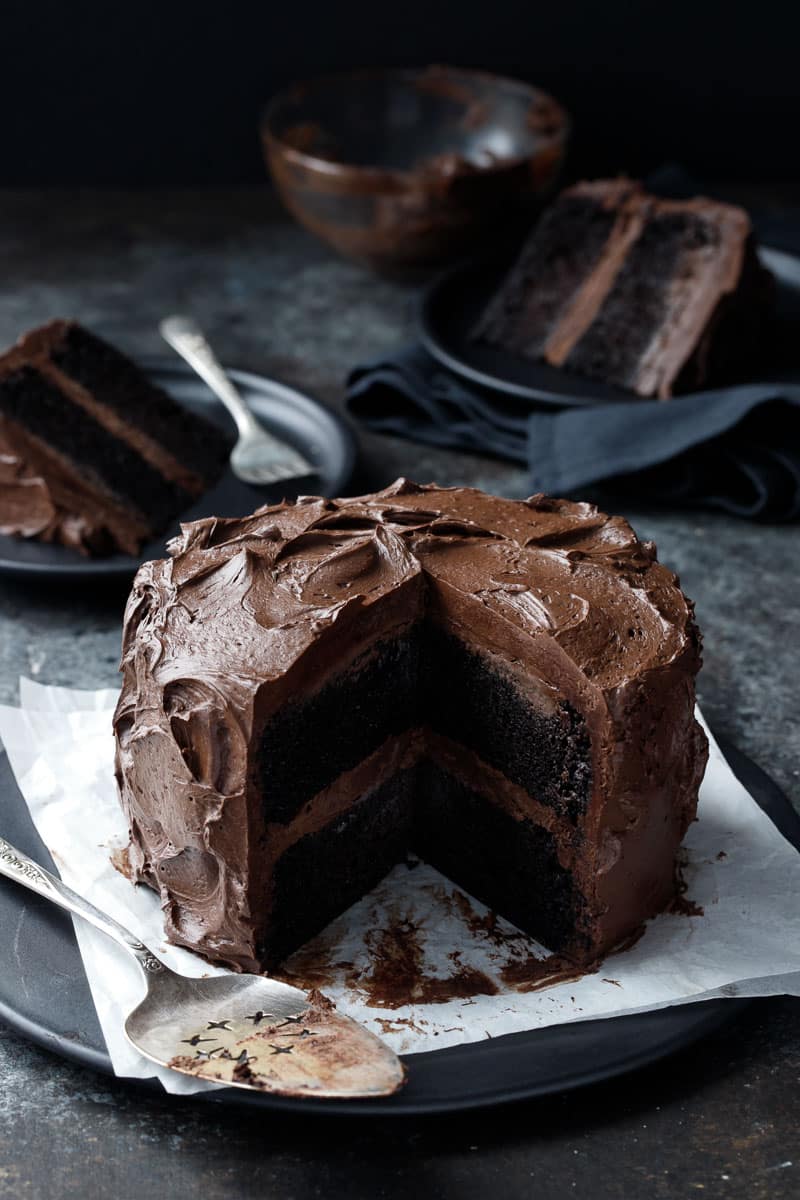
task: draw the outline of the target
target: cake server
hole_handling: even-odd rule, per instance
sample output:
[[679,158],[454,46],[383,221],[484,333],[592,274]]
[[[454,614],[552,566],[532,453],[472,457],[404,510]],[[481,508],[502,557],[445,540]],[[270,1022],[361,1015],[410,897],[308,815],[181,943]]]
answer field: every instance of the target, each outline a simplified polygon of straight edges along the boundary
[[0,873],[87,921],[112,938],[137,961],[146,982],[146,995],[125,1019],[124,1031],[131,1044],[150,1061],[177,1071],[225,1085],[294,1097],[357,1098],[390,1095],[404,1083],[405,1071],[398,1057],[379,1039],[352,1020],[338,1013],[326,998],[262,976],[237,974],[191,979],[168,969],[130,932],[0,837]]
[[172,315],[161,321],[159,327],[162,336],[198,374],[226,407],[236,423],[238,438],[230,459],[232,469],[239,479],[246,483],[263,486],[284,480],[314,473],[315,469],[299,452],[267,431],[254,416],[219,362],[200,328],[191,318],[180,315]]

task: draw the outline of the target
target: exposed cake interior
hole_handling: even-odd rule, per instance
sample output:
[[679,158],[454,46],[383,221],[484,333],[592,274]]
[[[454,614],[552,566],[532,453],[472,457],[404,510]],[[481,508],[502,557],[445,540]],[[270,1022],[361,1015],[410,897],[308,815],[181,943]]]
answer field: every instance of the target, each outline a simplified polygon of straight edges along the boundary
[[374,886],[392,865],[414,850],[483,901],[530,931],[553,949],[578,951],[589,941],[580,934],[583,897],[570,869],[592,786],[590,749],[586,726],[568,702],[527,678],[515,678],[511,667],[469,647],[434,621],[421,620],[397,638],[378,642],[314,694],[286,705],[264,726],[257,758],[266,829],[266,855],[275,859],[265,898],[270,932],[258,949],[265,961],[276,962]]

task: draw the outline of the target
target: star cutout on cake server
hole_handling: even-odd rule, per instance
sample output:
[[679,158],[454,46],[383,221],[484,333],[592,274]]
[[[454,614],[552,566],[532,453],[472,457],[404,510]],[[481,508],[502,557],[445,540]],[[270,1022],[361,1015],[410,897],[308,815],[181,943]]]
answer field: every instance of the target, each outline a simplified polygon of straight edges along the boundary
[[254,1014],[247,1015],[246,1019],[251,1020],[256,1026],[263,1020],[272,1017],[273,1014],[263,1012],[262,1010],[259,1010]]
[[220,1055],[223,1048],[221,1047],[217,1047],[210,1051],[205,1051],[201,1049],[198,1049],[195,1054],[195,1059],[202,1061],[209,1061],[216,1056]]

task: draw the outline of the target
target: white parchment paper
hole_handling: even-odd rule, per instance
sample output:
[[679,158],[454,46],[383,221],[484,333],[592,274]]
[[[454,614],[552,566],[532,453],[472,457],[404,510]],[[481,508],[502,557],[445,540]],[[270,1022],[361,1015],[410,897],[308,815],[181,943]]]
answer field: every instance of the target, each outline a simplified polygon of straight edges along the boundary
[[[371,893],[341,917],[290,962],[298,982],[321,985],[340,1010],[372,1029],[399,1053],[418,1052],[558,1023],[617,1015],[724,996],[800,994],[800,857],[739,783],[711,738],[711,757],[700,795],[699,818],[686,836],[686,896],[704,911],[700,916],[665,914],[650,922],[644,936],[630,949],[607,958],[598,972],[531,992],[517,990],[532,954],[543,958],[547,952],[501,920],[494,927],[485,909],[424,863],[398,867]],[[116,799],[110,719],[117,694],[48,687],[23,679],[20,683],[21,708],[0,707],[0,735],[35,824],[65,882],[127,926],[173,969],[190,976],[223,973],[198,957],[165,942],[158,899],[148,888],[135,888],[111,863],[127,843],[127,830]],[[155,1067],[129,1047],[122,1033],[122,1020],[144,992],[137,968],[115,944],[77,918],[75,932],[114,1071],[120,1076],[158,1077],[169,1092],[192,1092],[212,1085]],[[417,979],[416,993],[400,1007],[386,1007],[386,978]]]

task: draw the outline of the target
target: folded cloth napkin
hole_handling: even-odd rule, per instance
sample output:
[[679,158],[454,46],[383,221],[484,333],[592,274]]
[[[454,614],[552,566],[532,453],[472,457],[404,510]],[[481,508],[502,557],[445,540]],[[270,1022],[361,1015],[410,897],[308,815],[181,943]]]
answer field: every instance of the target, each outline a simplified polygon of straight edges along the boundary
[[[800,369],[796,382],[753,384],[687,395],[666,402],[645,400],[555,410],[466,384],[431,358],[419,345],[405,346],[380,360],[356,367],[347,379],[347,403],[352,416],[374,430],[439,446],[493,454],[528,465],[531,490],[565,494],[598,488],[675,506],[712,506],[753,520],[786,521],[800,519]],[[800,215],[780,213],[762,213],[755,222],[762,243],[800,253]],[[650,189],[662,195],[692,195],[703,190],[678,167],[667,166],[648,179]]]
[[528,465],[532,490],[559,494],[572,493],[599,484],[641,499],[676,505],[706,505],[752,519],[784,521],[800,519],[800,384],[753,384],[682,396],[668,402],[643,400],[545,411],[496,393],[466,386],[417,346],[409,346],[379,361],[354,369],[347,382],[347,400],[352,415],[372,429],[439,446],[494,454]]

